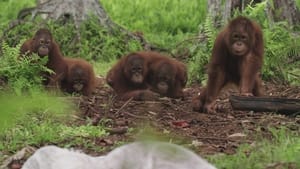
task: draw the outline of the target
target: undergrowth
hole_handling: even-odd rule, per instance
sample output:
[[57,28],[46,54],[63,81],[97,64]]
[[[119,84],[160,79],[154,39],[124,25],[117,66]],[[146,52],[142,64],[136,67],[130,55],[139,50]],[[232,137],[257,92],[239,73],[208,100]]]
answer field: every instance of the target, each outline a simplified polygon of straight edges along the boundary
[[[107,134],[101,126],[81,126],[69,124],[70,116],[77,111],[69,107],[76,107],[64,99],[50,94],[41,87],[41,79],[39,75],[41,71],[47,71],[43,65],[47,61],[36,57],[20,59],[19,54],[20,43],[29,38],[41,27],[49,28],[65,56],[80,57],[92,62],[98,74],[104,75],[114,62],[123,55],[131,51],[142,50],[141,46],[137,41],[128,38],[126,34],[120,32],[110,33],[101,26],[93,17],[80,25],[80,38],[78,38],[75,27],[71,22],[61,23],[50,21],[29,21],[12,29],[6,33],[1,44],[0,63],[0,74],[2,85],[0,96],[0,151],[10,153],[18,150],[26,145],[40,146],[51,143],[67,147],[71,147],[77,145],[95,148],[93,142],[95,138]],[[206,79],[206,67],[217,34],[220,30],[214,27],[211,19],[206,14],[206,1],[192,0],[188,2],[184,0],[154,0],[150,1],[144,0],[103,0],[101,2],[111,19],[132,32],[138,31],[142,32],[147,41],[169,51],[187,50],[186,61],[189,71],[189,83],[204,83]],[[265,53],[262,74],[264,80],[282,82],[296,85],[300,85],[300,64],[298,59],[300,55],[300,40],[297,28],[288,26],[286,22],[281,22],[270,24],[265,14],[265,2],[252,7],[248,6],[242,14],[247,16],[256,21],[262,26],[265,43]],[[275,138],[271,143],[265,140],[254,145],[244,145],[235,156],[220,156],[211,160],[220,168],[262,168],[271,162],[281,161],[288,162],[294,162],[299,166],[299,151],[300,145],[299,136],[280,131],[274,133]],[[0,4],[0,27],[2,31],[6,29],[10,20],[16,19],[18,10],[27,7],[34,6],[34,0],[2,0]]]
[[[32,120],[24,118],[30,114],[38,119],[39,119],[43,116],[55,116],[55,118],[65,118],[75,111],[71,102],[62,97],[58,97],[58,93],[46,90],[42,84],[42,77],[40,76],[42,72],[47,72],[51,73],[51,71],[44,66],[47,61],[47,58],[41,58],[36,55],[32,55],[31,57],[21,56],[19,51],[20,45],[19,43],[16,47],[9,47],[6,43],[2,43],[2,55],[0,58],[0,76],[1,80],[0,99],[0,128],[1,146],[11,149],[9,148],[14,141],[21,144],[26,137],[19,139],[17,137],[13,137],[9,140],[4,141],[3,135],[7,129],[14,128],[11,130],[17,129],[16,125],[25,124],[29,126],[34,126],[35,122]],[[24,134],[28,134],[28,132],[24,132]],[[24,126],[20,127],[23,129]],[[41,127],[37,125],[36,127]]]
[[234,155],[218,155],[210,157],[210,161],[215,164],[218,168],[231,169],[241,169],[239,168],[248,169],[265,169],[278,168],[285,169],[296,168],[300,168],[300,140],[299,133],[292,133],[291,131],[284,128],[278,129],[270,128],[270,133],[271,131],[273,137],[271,141],[265,139],[261,140],[261,136],[260,139],[250,145],[249,144],[245,144],[239,147],[237,151]]
[[[206,66],[209,59],[215,38],[220,29],[216,29],[213,25],[212,19],[206,13],[206,1],[198,1],[194,0],[187,3],[181,0],[177,1],[168,0],[164,1],[155,0],[150,2],[143,0],[139,1],[115,0],[110,1],[104,0],[101,2],[111,19],[118,24],[132,32],[138,31],[143,33],[146,40],[162,49],[172,52],[186,53],[183,61],[188,64],[189,72],[189,83],[203,83],[207,79],[206,70]],[[61,47],[63,54],[67,56],[84,58],[90,61],[96,65],[103,65],[98,63],[111,63],[125,54],[132,51],[142,50],[140,43],[130,38],[122,32],[110,33],[100,25],[94,17],[81,24],[79,32],[81,36],[79,41],[74,25],[69,21],[63,24],[51,21],[45,22],[38,21],[25,23],[15,28],[6,35],[5,40],[9,46],[16,46],[19,42],[32,36],[37,29],[41,27],[48,27],[53,33],[54,37]],[[236,12],[235,16],[238,15],[245,15],[258,22],[261,26],[263,30],[265,43],[265,49],[264,64],[262,72],[263,79],[269,81],[273,81],[296,85],[300,84],[299,71],[299,35],[296,33],[298,28],[288,26],[286,22],[281,22],[270,24],[265,14],[266,2],[262,2],[253,7],[248,5],[243,13]],[[99,70],[103,76],[107,70]],[[29,1],[25,6],[32,5]],[[43,24],[35,24],[38,22]]]
[[182,0],[163,0],[165,1],[157,0],[152,0],[151,2],[146,0],[135,0],[131,1],[125,0],[103,0],[101,1],[109,16],[117,23],[127,28],[132,32],[139,31],[144,33],[145,38],[151,42],[160,46],[164,48],[170,48],[174,47],[174,42],[178,42],[182,40],[186,35],[190,35],[198,32],[198,27],[201,22],[205,20],[207,6],[207,2],[205,1],[192,0],[188,1]]
[[12,90],[15,94],[20,95],[25,92],[37,90],[42,90],[42,82],[43,78],[40,76],[42,72],[47,72],[52,73],[52,71],[48,69],[44,66],[47,62],[47,58],[41,58],[36,55],[32,55],[31,57],[26,57],[28,56],[21,57],[19,47],[20,49],[20,44],[17,45],[17,47],[9,47],[6,43],[2,43],[2,57],[0,57],[0,75],[2,82],[7,84],[2,86],[6,90]]
[[43,24],[39,25],[34,22],[29,21],[13,29],[7,33],[4,37],[5,41],[9,46],[14,47],[19,43],[24,40],[32,37],[37,30],[42,27],[48,28],[51,32],[55,40],[59,45],[62,52],[65,56],[74,57],[78,57],[83,58],[89,61],[104,62],[108,62],[119,58],[126,53],[132,51],[141,50],[141,46],[137,40],[127,38],[127,35],[121,32],[116,32],[113,35],[103,28],[93,16],[91,16],[91,19],[83,22],[80,28],[80,37],[78,37],[74,24],[69,22],[62,24],[58,22],[50,21],[44,22]]
[[[67,148],[78,146],[85,148],[89,148],[96,151],[100,151],[101,147],[95,146],[94,140],[99,137],[107,135],[105,129],[101,126],[83,125],[83,126],[71,124],[75,119],[70,116],[66,119],[66,111],[64,117],[59,119],[60,116],[55,115],[44,112],[37,112],[33,113],[30,113],[23,118],[23,120],[18,122],[18,125],[13,128],[1,133],[0,136],[1,141],[0,144],[0,151],[10,152],[14,152],[22,148],[27,145],[38,147],[45,145],[52,144]],[[31,123],[26,122],[30,121]]]

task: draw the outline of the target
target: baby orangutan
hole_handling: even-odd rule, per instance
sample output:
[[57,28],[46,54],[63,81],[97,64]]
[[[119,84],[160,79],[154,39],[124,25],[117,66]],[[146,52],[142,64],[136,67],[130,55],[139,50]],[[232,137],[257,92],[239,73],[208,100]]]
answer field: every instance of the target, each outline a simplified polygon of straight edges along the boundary
[[91,95],[94,90],[95,90],[96,84],[96,79],[95,74],[93,68],[93,66],[85,60],[84,59],[76,58],[64,58],[64,59],[68,66],[67,76],[63,79],[62,84],[62,89],[67,92],[70,93],[79,93],[87,96]]
[[148,62],[146,57],[137,53],[131,53],[121,58],[121,59],[111,68],[107,74],[106,81],[114,90],[118,96],[119,99],[123,100],[127,100],[131,98],[135,100],[154,100],[158,98],[158,94],[155,93],[149,90],[146,80],[148,73]]

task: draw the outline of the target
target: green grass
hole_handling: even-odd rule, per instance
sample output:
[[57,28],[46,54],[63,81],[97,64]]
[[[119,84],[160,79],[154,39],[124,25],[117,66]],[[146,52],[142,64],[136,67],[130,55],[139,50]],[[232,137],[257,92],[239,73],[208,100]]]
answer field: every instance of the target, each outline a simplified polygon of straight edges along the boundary
[[[82,146],[96,151],[100,151],[99,147],[94,146],[94,139],[107,134],[101,125],[97,126],[85,125],[87,126],[71,125],[72,117],[78,110],[69,107],[75,107],[64,99],[32,88],[28,95],[19,90],[18,95],[10,93],[0,93],[0,152],[4,154],[12,154],[27,145],[38,146],[49,144],[56,144],[62,147]],[[188,64],[190,79],[202,81],[206,79],[204,66],[209,58],[216,30],[211,27],[211,21],[206,18],[206,1],[192,0],[154,0],[150,1],[144,0],[100,0],[104,7],[113,21],[123,26],[130,31],[141,31],[149,42],[157,45],[162,48],[174,50],[176,44],[190,37],[196,36],[201,29],[207,34],[207,42],[192,41],[181,46],[188,49],[191,53]],[[71,44],[75,34],[74,25],[69,24],[62,26],[50,22],[46,24],[52,31],[62,48],[64,55],[75,57],[82,57],[87,59],[96,58],[93,62],[96,74],[104,76],[109,68],[114,64],[117,58],[126,53],[141,48],[136,43],[124,40],[124,36],[112,37],[95,22],[92,18],[81,26],[82,40],[80,45]],[[260,136],[254,144],[241,146],[235,155],[219,155],[208,157],[218,168],[235,169],[243,168],[256,169],[265,168],[270,164],[280,162],[294,162],[300,169],[300,142],[299,131],[295,134],[282,129],[273,131],[273,139],[268,141]],[[257,19],[263,26],[264,30],[266,53],[264,71],[264,79],[285,78],[293,84],[299,84],[299,76],[291,76],[299,74],[299,64],[285,64],[288,59],[300,52],[298,45],[299,40],[293,34],[289,34],[289,30],[284,23],[276,24],[271,30],[265,16],[263,6],[256,8],[249,8],[248,14],[253,19]],[[19,10],[25,7],[34,6],[35,0],[1,0],[0,5],[0,30],[7,28],[9,21],[15,19]],[[33,23],[28,23],[20,28],[15,28],[9,35],[7,40],[13,47],[21,41],[31,36],[40,25]],[[1,52],[1,58],[13,61],[10,56],[15,56],[18,50],[9,49],[4,58]],[[7,69],[13,77],[23,76],[20,72]],[[31,73],[30,69],[24,69],[23,73]],[[7,64],[2,61],[2,69],[6,68]],[[20,87],[25,83],[21,78]],[[296,3],[300,5],[300,0]],[[16,87],[19,87],[17,82]]]
[[105,77],[108,70],[115,64],[117,60],[112,60],[108,62],[94,62],[92,63],[94,67],[94,70],[96,74],[101,76],[104,77]]
[[300,0],[296,0],[296,4],[299,9],[300,6]]
[[58,145],[62,147],[71,147],[78,146],[91,149],[92,150],[99,150],[99,147],[93,145],[93,141],[98,138],[107,134],[104,128],[100,125],[97,126],[87,125],[80,126],[69,123],[74,122],[74,118],[70,116],[67,118],[57,118],[57,116],[52,116],[44,112],[37,113],[30,113],[30,116],[25,117],[14,127],[1,133],[0,136],[1,141],[0,144],[0,151],[7,152],[14,152],[22,148],[27,145],[39,147],[50,144]]
[[[71,106],[73,104],[64,99],[59,97],[48,94],[44,92],[38,91],[34,91],[30,94],[17,95],[10,93],[5,92],[1,91],[0,94],[0,108],[1,112],[0,117],[0,132],[2,132],[6,129],[15,125],[16,122],[22,120],[27,113],[38,112],[42,112],[55,115],[62,117],[66,115],[70,115],[71,111],[72,111]],[[29,121],[23,121],[26,122],[31,122]]]
[[[74,146],[86,148],[96,151],[101,151],[102,148],[94,144],[95,139],[107,135],[106,131],[102,125],[93,126],[89,124],[83,125],[78,125],[75,117],[80,110],[69,100],[65,97],[61,97],[40,91],[33,91],[29,94],[15,95],[16,94],[0,92],[0,152],[6,154],[10,154],[15,152],[26,146],[31,146],[40,147],[44,145],[52,144],[64,147],[74,147]],[[0,163],[3,160],[0,156]]]
[[18,18],[17,17],[18,11],[19,11],[24,8],[29,7],[31,7],[35,6],[35,0],[21,0],[23,1],[15,0],[1,0],[0,3],[0,12],[1,10],[0,17],[0,28],[8,28],[6,27],[10,20]]
[[232,155],[218,155],[210,157],[210,161],[215,164],[218,168],[227,169],[241,169],[239,168],[248,169],[264,169],[268,167],[266,166],[271,166],[277,164],[282,163],[283,167],[282,169],[288,169],[289,162],[293,165],[297,167],[294,168],[300,168],[300,141],[299,132],[295,133],[291,133],[289,130],[283,129],[270,129],[273,135],[273,139],[271,141],[259,137],[257,141],[251,144],[252,145],[247,144],[240,146],[236,154]]
[[150,41],[163,46],[168,47],[175,42],[181,39],[184,35],[188,35],[192,33],[197,33],[199,24],[205,20],[206,14],[206,1],[192,0],[188,1],[182,0],[152,0],[151,2],[146,0],[134,0],[130,1],[126,0],[101,0],[102,4],[113,21],[127,28],[131,31],[139,31],[143,32],[146,38]]

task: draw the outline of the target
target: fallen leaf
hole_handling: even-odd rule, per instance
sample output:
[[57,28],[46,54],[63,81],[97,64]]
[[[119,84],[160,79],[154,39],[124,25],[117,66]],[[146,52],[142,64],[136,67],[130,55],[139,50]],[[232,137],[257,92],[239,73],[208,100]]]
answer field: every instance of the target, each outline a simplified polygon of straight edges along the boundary
[[173,121],[172,124],[176,126],[184,128],[185,127],[189,127],[189,123],[187,121],[183,120],[178,120],[180,121]]
[[233,134],[228,136],[228,138],[241,137],[246,137],[246,135],[242,133],[235,133]]

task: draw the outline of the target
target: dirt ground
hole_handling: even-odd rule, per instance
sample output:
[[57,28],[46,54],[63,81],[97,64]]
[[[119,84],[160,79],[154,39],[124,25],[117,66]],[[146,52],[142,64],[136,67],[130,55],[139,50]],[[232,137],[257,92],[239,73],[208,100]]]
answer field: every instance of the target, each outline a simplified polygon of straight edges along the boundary
[[[89,118],[95,126],[100,124],[105,126],[110,134],[94,141],[96,145],[103,147],[105,151],[100,153],[78,147],[88,154],[93,155],[101,155],[124,143],[143,138],[164,140],[168,141],[189,147],[201,155],[210,155],[219,153],[234,154],[239,146],[244,143],[254,144],[257,137],[261,138],[272,139],[270,128],[279,128],[283,126],[293,131],[300,132],[300,120],[299,116],[286,116],[278,113],[270,112],[239,111],[233,110],[228,99],[230,95],[237,94],[237,90],[233,86],[229,86],[222,91],[216,102],[218,108],[216,113],[203,113],[193,111],[191,105],[191,98],[201,91],[201,87],[196,85],[191,86],[185,89],[186,96],[184,100],[180,99],[161,98],[159,101],[135,101],[131,100],[125,101],[119,101],[115,99],[115,95],[112,89],[105,85],[101,85],[97,90],[93,96],[74,98],[78,104],[80,111],[78,122],[80,124],[86,124]],[[283,85],[277,85],[270,83],[265,83],[264,88],[266,95],[269,96],[300,99],[300,86],[296,87],[292,87]],[[5,166],[12,169],[19,169],[26,159],[14,161],[13,157],[6,160]],[[33,153],[34,150],[29,153]]]
[[[232,94],[237,94],[236,89],[230,86],[223,90],[217,101],[218,112],[211,114],[194,112],[191,107],[191,98],[200,91],[200,87],[195,85],[185,89],[186,94],[186,98],[183,100],[164,98],[158,101],[117,101],[112,90],[108,86],[99,87],[95,95],[87,100],[82,98],[80,102],[80,107],[84,117],[89,117],[95,125],[102,123],[108,128],[111,135],[96,142],[101,146],[113,146],[116,142],[123,141],[127,142],[135,140],[140,137],[158,137],[173,141],[180,144],[191,145],[196,152],[205,155],[220,153],[233,154],[241,143],[254,143],[256,136],[262,136],[267,139],[272,137],[269,127],[277,128],[284,126],[292,130],[300,131],[300,119],[297,117],[292,117],[270,112],[236,111],[232,110],[228,97]],[[288,98],[300,98],[300,87],[293,87],[268,83],[264,84],[266,96],[272,96]],[[136,133],[145,133],[140,136]]]

